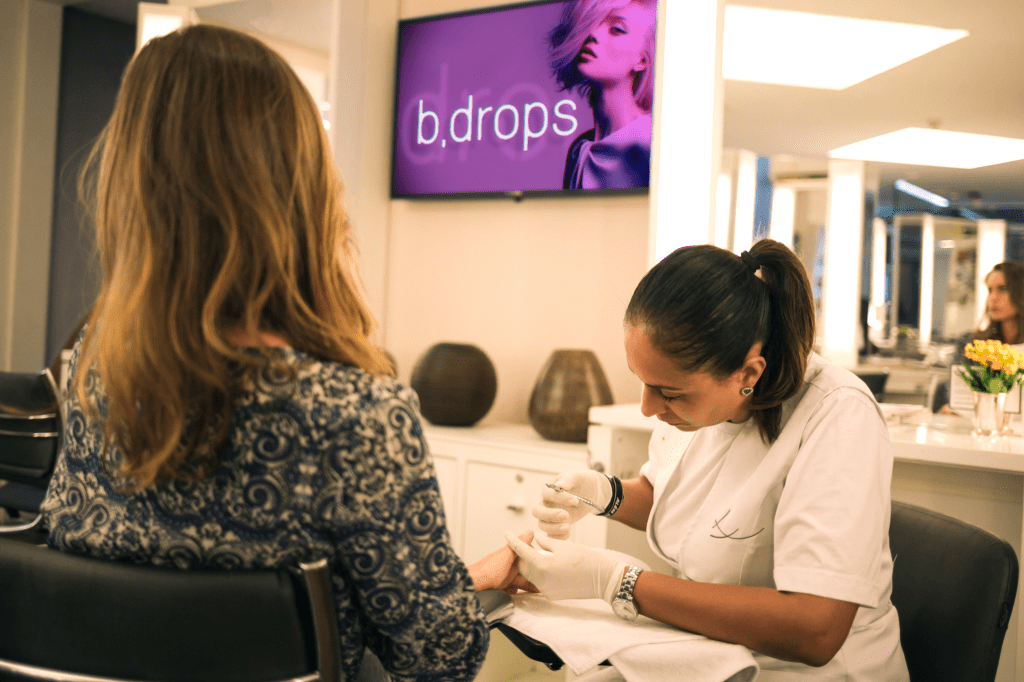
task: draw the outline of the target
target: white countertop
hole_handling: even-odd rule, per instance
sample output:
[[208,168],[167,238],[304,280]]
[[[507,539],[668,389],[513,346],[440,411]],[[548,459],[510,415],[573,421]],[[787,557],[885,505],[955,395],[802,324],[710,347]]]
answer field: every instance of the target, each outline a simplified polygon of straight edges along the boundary
[[[883,411],[889,413],[889,431],[897,460],[912,461],[1020,474],[1024,474],[1024,428],[1019,421],[1013,423],[1014,434],[997,437],[980,437],[971,433],[972,425],[970,419],[956,416],[932,414],[919,406],[913,407],[882,403]],[[643,417],[639,404],[622,404],[590,408],[590,423],[613,427],[649,431],[658,423],[656,418]]]

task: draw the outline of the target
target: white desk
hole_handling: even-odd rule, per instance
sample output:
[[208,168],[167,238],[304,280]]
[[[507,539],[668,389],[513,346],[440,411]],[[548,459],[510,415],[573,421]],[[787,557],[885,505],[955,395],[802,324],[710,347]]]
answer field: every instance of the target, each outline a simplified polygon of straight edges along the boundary
[[[972,436],[970,420],[959,417],[936,415],[922,410],[890,424],[890,437],[895,449],[892,489],[893,499],[915,504],[961,519],[1007,540],[1020,558],[1024,532],[1024,437],[1016,435],[993,439]],[[647,455],[647,442],[657,419],[642,417],[637,404],[591,407],[588,440],[591,460],[617,472],[637,471]],[[1018,616],[1011,621],[1003,646],[996,682],[1024,680],[1024,611],[1019,589],[1015,608]],[[1013,426],[1018,435],[1024,431],[1018,422]]]

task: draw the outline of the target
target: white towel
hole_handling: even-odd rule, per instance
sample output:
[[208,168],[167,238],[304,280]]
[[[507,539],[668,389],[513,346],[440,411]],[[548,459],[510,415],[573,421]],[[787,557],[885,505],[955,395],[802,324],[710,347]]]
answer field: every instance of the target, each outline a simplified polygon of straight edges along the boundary
[[608,659],[628,682],[656,682],[662,680],[680,682],[749,682],[757,676],[758,666],[748,649],[739,645],[723,643],[672,627],[642,616],[631,624],[615,616],[609,605],[602,600],[568,600],[553,602],[539,595],[522,594],[514,597],[515,611],[503,620],[507,625],[550,646],[574,673],[580,675]]

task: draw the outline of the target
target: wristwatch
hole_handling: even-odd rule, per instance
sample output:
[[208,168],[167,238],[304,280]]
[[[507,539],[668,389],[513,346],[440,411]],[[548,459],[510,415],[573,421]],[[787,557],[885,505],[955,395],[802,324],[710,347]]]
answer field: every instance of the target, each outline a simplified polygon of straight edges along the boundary
[[635,583],[642,570],[642,569],[636,566],[630,566],[626,570],[617,592],[611,603],[615,615],[627,621],[631,622],[635,621],[638,616],[638,612],[633,595]]

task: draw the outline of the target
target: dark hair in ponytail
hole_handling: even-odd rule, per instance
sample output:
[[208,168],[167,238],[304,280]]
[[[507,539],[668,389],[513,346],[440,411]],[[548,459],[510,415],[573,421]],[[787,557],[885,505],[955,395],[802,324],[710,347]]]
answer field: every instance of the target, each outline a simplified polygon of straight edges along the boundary
[[766,367],[749,402],[763,440],[772,444],[781,432],[781,405],[796,394],[801,387],[815,337],[815,311],[810,283],[802,263],[787,246],[766,238],[755,243],[750,250],[750,260],[709,244],[679,248],[652,268],[639,283],[626,310],[625,324],[644,330],[654,347],[677,361],[682,371],[707,373],[720,381],[740,369],[752,345],[760,342]]

